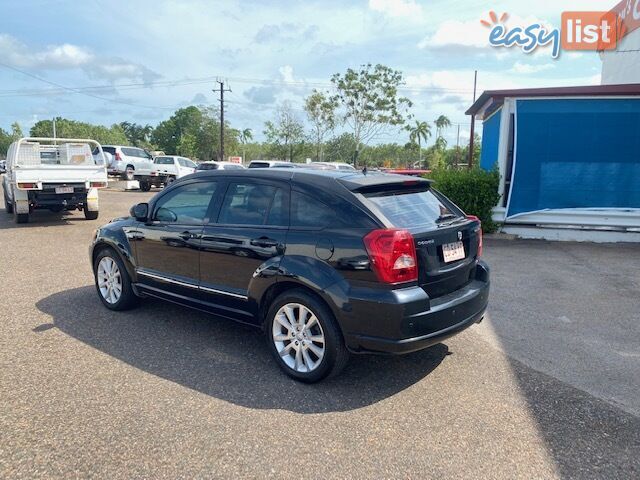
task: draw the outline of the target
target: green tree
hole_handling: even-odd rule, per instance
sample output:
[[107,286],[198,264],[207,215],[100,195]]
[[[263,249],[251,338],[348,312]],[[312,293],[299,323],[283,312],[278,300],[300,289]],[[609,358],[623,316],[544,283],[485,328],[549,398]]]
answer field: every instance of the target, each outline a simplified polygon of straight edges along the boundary
[[253,134],[251,129],[250,128],[246,128],[241,131],[240,132],[239,136],[239,140],[242,145],[242,157],[243,161],[246,161],[246,147],[249,142],[249,141],[253,139]]
[[445,115],[441,115],[435,120],[436,130],[436,138],[437,138],[441,137],[442,131],[447,128],[451,126],[451,123],[449,119]]
[[24,136],[21,128],[18,122],[13,122],[11,125],[11,135],[12,141],[15,141]]
[[148,148],[151,146],[150,141],[153,128],[151,125],[141,125],[127,121],[119,123],[119,125],[131,145],[139,147]]
[[306,98],[304,107],[308,118],[312,126],[312,135],[315,145],[315,155],[316,161],[321,161],[323,157],[323,144],[325,136],[335,128],[336,124],[336,115],[337,102],[334,97],[330,97],[325,93],[314,90],[311,95]]
[[[71,120],[60,117],[56,117],[56,136],[59,138],[82,138],[95,140],[102,144],[128,144],[127,138],[122,129],[119,125],[113,125],[109,127]],[[35,137],[53,137],[53,120],[42,120],[35,123],[30,130],[30,136]]]
[[409,138],[412,143],[417,143],[418,147],[419,161],[420,165],[422,165],[422,152],[421,141],[424,140],[425,144],[431,135],[431,127],[427,122],[423,121],[418,121],[416,120],[414,125],[405,127],[409,133]]
[[338,92],[333,98],[342,108],[342,115],[344,122],[351,128],[356,144],[353,161],[357,163],[361,145],[365,144],[391,126],[402,126],[410,116],[408,110],[412,104],[410,100],[398,95],[398,87],[404,84],[402,73],[380,64],[374,66],[368,64],[363,66],[358,70],[349,69],[343,74],[333,74],[331,81]]
[[293,162],[294,160],[304,148],[305,144],[304,128],[295,115],[289,103],[285,102],[277,109],[275,121],[266,121],[264,133],[267,139],[269,146],[269,153],[276,158]]
[[345,133],[332,138],[326,142],[324,146],[325,158],[327,161],[340,162],[347,162],[351,160],[356,147],[356,142],[352,133]]

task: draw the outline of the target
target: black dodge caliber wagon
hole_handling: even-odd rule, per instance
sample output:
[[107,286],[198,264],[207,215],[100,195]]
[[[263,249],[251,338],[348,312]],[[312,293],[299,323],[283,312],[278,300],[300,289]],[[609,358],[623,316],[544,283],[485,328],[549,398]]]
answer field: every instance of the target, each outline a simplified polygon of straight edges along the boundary
[[142,297],[159,298],[259,327],[264,331],[269,349],[282,369],[296,379],[312,383],[342,370],[350,353],[408,353],[431,346],[482,320],[487,305],[489,290],[489,269],[482,259],[482,233],[479,219],[467,215],[430,185],[427,179],[388,174],[297,169],[208,170],[182,178],[153,197],[150,202],[133,205],[130,218],[118,219],[99,228],[90,250],[97,290],[103,305],[112,310],[129,309]]

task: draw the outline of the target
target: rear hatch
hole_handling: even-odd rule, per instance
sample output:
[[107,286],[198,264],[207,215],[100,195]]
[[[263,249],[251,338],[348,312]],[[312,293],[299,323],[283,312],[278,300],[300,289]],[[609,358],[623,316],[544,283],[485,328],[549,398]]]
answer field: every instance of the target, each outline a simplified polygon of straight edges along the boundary
[[466,218],[464,213],[444,196],[430,187],[430,183],[407,180],[402,184],[385,184],[378,188],[371,186],[361,191],[367,202],[370,209],[390,228],[402,228],[408,230],[414,237],[418,263],[418,283],[432,299],[455,291],[467,284],[475,277],[475,273],[480,235],[480,222]]

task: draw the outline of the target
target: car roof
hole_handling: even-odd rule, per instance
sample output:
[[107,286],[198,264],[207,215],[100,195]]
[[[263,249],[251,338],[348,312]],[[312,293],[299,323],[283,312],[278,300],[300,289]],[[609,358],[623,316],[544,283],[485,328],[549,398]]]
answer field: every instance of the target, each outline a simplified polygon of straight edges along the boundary
[[320,170],[302,167],[294,169],[254,169],[232,170],[207,170],[199,171],[182,179],[222,176],[227,177],[245,177],[253,179],[266,179],[286,181],[291,181],[296,184],[309,185],[314,185],[321,188],[335,188],[340,185],[352,191],[365,191],[370,187],[401,185],[430,186],[431,181],[424,178],[379,172],[370,172],[339,170]]

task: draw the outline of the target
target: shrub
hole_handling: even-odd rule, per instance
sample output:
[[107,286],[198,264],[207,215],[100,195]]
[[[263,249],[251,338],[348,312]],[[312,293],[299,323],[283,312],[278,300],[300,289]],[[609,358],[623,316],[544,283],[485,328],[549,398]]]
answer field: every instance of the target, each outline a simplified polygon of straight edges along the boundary
[[491,220],[491,210],[498,203],[499,172],[495,169],[491,171],[486,171],[479,168],[468,170],[449,170],[439,169],[432,172],[428,177],[434,181],[434,187],[448,197],[466,213],[472,215],[476,215],[481,220],[484,231],[490,233],[495,231],[498,225]]

